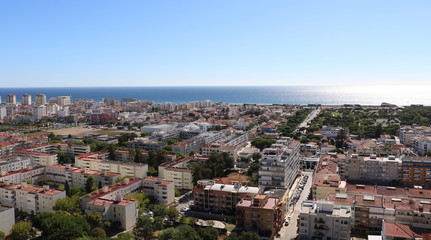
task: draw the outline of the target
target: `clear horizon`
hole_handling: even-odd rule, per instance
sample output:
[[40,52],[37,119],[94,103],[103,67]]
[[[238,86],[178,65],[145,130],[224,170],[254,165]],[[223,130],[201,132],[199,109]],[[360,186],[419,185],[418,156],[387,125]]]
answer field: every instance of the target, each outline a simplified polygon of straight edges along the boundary
[[371,1],[347,1],[341,0],[327,1],[307,0],[298,2],[276,0],[269,3],[251,0],[227,1],[188,1],[166,3],[155,1],[78,1],[68,2],[48,1],[9,1],[0,3],[0,20],[5,23],[0,28],[2,35],[0,39],[1,64],[0,81],[3,88],[26,87],[94,87],[175,86],[300,86],[341,85],[345,86],[364,85],[429,85],[431,77],[431,48],[430,16],[431,2],[427,0],[409,1],[395,0]]

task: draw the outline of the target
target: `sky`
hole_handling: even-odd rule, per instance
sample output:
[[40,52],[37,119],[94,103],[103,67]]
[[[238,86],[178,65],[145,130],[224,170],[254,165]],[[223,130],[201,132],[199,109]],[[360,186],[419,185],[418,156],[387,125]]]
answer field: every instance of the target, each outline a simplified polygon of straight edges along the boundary
[[0,87],[155,86],[312,85],[414,84],[418,86],[431,84],[431,0],[403,0],[275,0],[266,1],[242,0],[201,0],[197,1],[139,0],[122,0],[26,1],[0,1]]

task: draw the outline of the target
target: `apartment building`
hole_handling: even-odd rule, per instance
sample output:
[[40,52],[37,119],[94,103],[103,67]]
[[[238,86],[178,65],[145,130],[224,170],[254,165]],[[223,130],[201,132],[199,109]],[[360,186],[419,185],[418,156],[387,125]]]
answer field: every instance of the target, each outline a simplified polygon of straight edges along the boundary
[[431,150],[431,136],[420,136],[422,137],[417,137],[413,138],[413,148],[416,153],[421,156],[424,156],[426,152]]
[[384,182],[401,181],[402,177],[402,163],[401,159],[391,155],[387,157],[382,158],[375,155],[371,155],[368,157],[361,157],[356,154],[352,154],[350,157],[337,161],[340,168],[344,169],[346,170],[340,173],[342,179],[364,181],[380,181]]
[[413,146],[413,142],[415,138],[419,138],[425,136],[431,136],[431,127],[421,126],[405,126],[400,129],[400,142],[407,146]]
[[31,214],[35,214],[45,212],[53,212],[53,208],[55,203],[58,199],[66,198],[66,193],[63,191],[50,188],[47,184],[42,187],[28,184],[25,181],[20,184],[11,184],[7,182],[2,182],[0,185],[0,203],[10,207],[14,207],[21,211]]
[[22,99],[21,104],[24,105],[30,105],[32,104],[32,100],[31,95],[27,94],[23,94],[25,95],[22,95]]
[[347,206],[337,205],[332,202],[316,201],[304,201],[301,206],[299,226],[299,236],[308,239],[327,239],[350,240],[350,231],[352,215],[351,207]]
[[286,204],[287,195],[288,191],[281,190],[281,194],[278,197],[271,194],[262,194],[256,195],[252,198],[248,199],[242,199],[236,206],[236,227],[246,231],[257,231],[260,236],[274,237],[284,224],[285,217],[284,215]]
[[46,180],[54,183],[59,185],[63,185],[66,181],[73,187],[78,186],[85,187],[88,177],[90,176],[94,177],[96,186],[103,186],[115,184],[116,180],[120,178],[120,174],[103,171],[89,170],[83,169],[76,167],[72,167],[69,165],[64,166],[58,165],[51,166],[46,166],[44,175],[46,178]]
[[175,186],[174,182],[166,180],[161,178],[151,177],[147,177],[142,180],[142,191],[147,193],[148,195],[152,196],[157,200],[159,204],[168,205],[172,205],[175,201]]
[[106,160],[109,155],[108,151],[102,151],[98,152],[93,152],[79,155],[75,157],[75,166],[80,168],[99,171],[103,171],[120,174],[120,177],[130,176],[138,178],[142,178],[147,176],[148,168],[148,164],[134,163],[125,163],[123,162]]
[[29,180],[33,182],[37,182],[44,176],[45,168],[43,167],[37,167],[35,168],[27,168],[16,171],[2,172],[0,175],[0,181],[16,184],[18,184],[24,181]]
[[126,230],[132,228],[136,223],[138,215],[137,206],[137,202],[134,200],[123,199],[119,196],[114,200],[99,198],[95,199],[88,202],[84,210],[87,213],[96,212],[103,216],[103,219],[107,221],[116,221],[120,222],[122,230]]
[[229,154],[229,156],[235,159],[235,161],[238,157],[238,152],[245,146],[246,146],[248,139],[248,135],[247,133],[237,132],[226,138],[225,139],[214,142],[202,148],[202,155],[207,156],[209,156],[213,153],[221,153],[225,152]]
[[41,105],[45,105],[46,103],[46,95],[44,94],[37,94],[35,97],[35,104],[39,106]]
[[197,157],[188,157],[166,162],[158,166],[159,177],[163,178],[170,181],[174,182],[175,188],[191,190],[194,186],[193,181],[192,169],[189,166],[192,162],[204,160],[207,160],[207,158]]
[[0,161],[0,175],[3,175],[7,173],[8,172],[14,171],[18,171],[22,169],[29,168],[31,167],[31,160],[28,158],[15,157],[15,158],[10,159],[8,160]]
[[299,150],[300,146],[299,142],[293,140],[289,138],[283,138],[278,140],[269,148],[264,149],[260,160],[259,177],[259,187],[266,188],[290,188],[290,187],[298,174],[300,164],[299,159]]
[[423,157],[407,156],[402,158],[402,182],[405,184],[414,185],[427,186],[431,186],[431,157]]
[[86,195],[81,198],[81,202],[84,208],[86,203],[90,201],[95,199],[100,198],[111,200],[115,200],[118,195],[123,197],[127,195],[136,194],[134,193],[144,192],[158,200],[160,204],[169,205],[175,202],[174,195],[174,183],[160,178],[148,177],[144,178],[127,178],[121,182],[115,184],[110,186],[105,186],[100,189]]
[[313,182],[311,191],[313,199],[326,199],[330,193],[345,193],[347,189],[346,186],[347,185],[346,181],[341,180],[341,176],[339,174],[339,170],[338,166],[337,161],[344,158],[344,155],[340,156],[334,155],[321,155],[320,160],[313,174]]
[[322,130],[322,136],[325,137],[330,138],[334,138],[338,136],[342,133],[343,133],[344,137],[350,136],[349,135],[349,130],[346,128],[338,127],[322,126],[321,132]]
[[64,143],[54,143],[52,144],[44,144],[23,148],[17,150],[16,152],[18,156],[31,159],[33,165],[47,166],[52,165],[57,165],[58,161],[57,151],[61,151],[71,155],[77,155],[90,152],[90,146],[84,145],[71,145]]
[[241,200],[245,198],[250,199],[259,194],[263,191],[257,187],[242,186],[241,183],[231,184],[217,184],[212,180],[199,180],[193,190],[194,201],[195,209],[202,211],[216,213],[221,213],[230,215],[234,215],[236,206]]
[[9,104],[16,104],[16,95],[12,94],[8,94],[6,97],[6,103]]
[[395,222],[408,225],[414,228],[430,231],[431,227],[431,215],[430,211],[431,203],[431,190],[418,187],[414,188],[400,188],[383,186],[369,185],[353,185],[349,184],[348,189],[346,194],[329,194],[328,199],[339,204],[347,205],[351,206],[354,211],[354,230],[369,234],[379,234],[382,230],[382,221]]
[[157,151],[163,149],[163,148],[168,145],[164,142],[152,140],[144,139],[146,138],[137,138],[133,140],[126,143],[126,144],[128,148],[139,149],[150,151]]
[[202,147],[216,141],[221,139],[225,136],[223,132],[206,132],[201,134],[186,141],[180,142],[173,145],[172,146],[172,151],[177,152],[179,152],[183,154],[187,154],[191,152],[192,151],[197,151]]
[[15,209],[12,207],[7,206],[3,205],[0,205],[0,220],[1,218],[0,225],[0,231],[4,233],[6,234],[4,235],[9,235],[13,225],[15,224]]

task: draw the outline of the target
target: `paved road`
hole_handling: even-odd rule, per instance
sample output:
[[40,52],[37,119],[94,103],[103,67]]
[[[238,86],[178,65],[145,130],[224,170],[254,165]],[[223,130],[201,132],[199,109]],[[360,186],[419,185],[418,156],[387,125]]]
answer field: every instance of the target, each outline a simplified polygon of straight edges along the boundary
[[297,128],[294,131],[294,133],[298,131],[299,131],[299,129],[303,127],[307,127],[315,117],[317,117],[320,112],[320,108],[313,110],[304,120],[301,124],[299,124]]
[[291,218],[290,224],[286,227],[285,225],[279,232],[281,236],[279,239],[283,240],[287,240],[294,239],[297,235],[297,220],[300,212],[301,206],[302,201],[306,200],[311,190],[312,180],[312,173],[310,172],[303,172],[304,175],[308,175],[309,177],[307,183],[306,183],[299,199],[295,205],[294,208],[291,207],[286,215],[286,219],[289,215]]

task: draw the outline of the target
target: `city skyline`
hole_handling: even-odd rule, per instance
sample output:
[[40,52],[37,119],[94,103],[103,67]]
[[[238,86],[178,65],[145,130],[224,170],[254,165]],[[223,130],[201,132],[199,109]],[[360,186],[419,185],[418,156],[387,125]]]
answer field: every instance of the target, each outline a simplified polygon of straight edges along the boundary
[[0,79],[3,87],[76,87],[113,86],[194,86],[325,85],[398,84],[429,85],[430,71],[429,23],[431,19],[427,11],[431,6],[429,1],[406,2],[402,1],[362,1],[358,2],[336,1],[304,1],[298,2],[274,1],[269,4],[256,1],[213,2],[188,1],[180,3],[171,3],[130,1],[118,3],[113,1],[77,2],[70,3],[50,1],[38,2],[5,2],[0,5],[0,19],[8,24],[0,27],[4,37],[0,39],[0,48],[2,52]]

